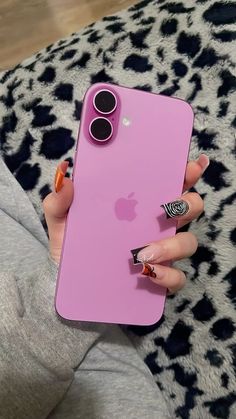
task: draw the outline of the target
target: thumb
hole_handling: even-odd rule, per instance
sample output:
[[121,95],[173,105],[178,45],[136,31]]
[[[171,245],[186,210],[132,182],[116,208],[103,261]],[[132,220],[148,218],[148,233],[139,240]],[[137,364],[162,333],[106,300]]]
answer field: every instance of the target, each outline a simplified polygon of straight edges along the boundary
[[47,195],[43,202],[43,207],[46,221],[48,228],[49,237],[50,241],[50,248],[52,256],[55,251],[58,257],[62,246],[65,224],[67,213],[69,209],[73,199],[73,184],[71,180],[65,176],[68,165],[68,162],[63,162],[57,167],[57,172],[55,178],[55,191]]

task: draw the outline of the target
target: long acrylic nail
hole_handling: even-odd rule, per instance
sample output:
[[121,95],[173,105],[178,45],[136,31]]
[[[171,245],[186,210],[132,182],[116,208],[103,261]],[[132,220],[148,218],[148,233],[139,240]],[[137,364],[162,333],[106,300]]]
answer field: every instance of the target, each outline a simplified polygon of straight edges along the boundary
[[141,273],[146,276],[153,277],[151,278],[156,278],[156,273],[154,271],[154,267],[149,265],[150,264],[144,263],[143,265],[143,269]]
[[161,257],[163,253],[163,249],[162,246],[156,243],[152,243],[148,245],[146,245],[146,246],[131,250],[131,252],[133,256],[133,261],[134,265],[142,263],[150,263],[154,262],[156,263]]
[[136,248],[131,250],[131,251],[133,258],[133,264],[135,265],[141,263],[142,263],[138,257],[139,252],[140,252],[148,246],[144,246],[142,247]]
[[208,156],[204,154],[201,154],[197,160],[198,164],[201,166],[202,170],[202,175],[205,172],[208,167],[210,163],[210,160]]
[[189,212],[189,204],[184,200],[177,200],[175,201],[161,205],[161,206],[164,210],[167,218],[173,218],[185,215],[186,214]]
[[62,189],[63,183],[64,178],[68,167],[69,163],[68,161],[63,161],[57,168],[55,177],[54,182],[55,190],[57,193]]

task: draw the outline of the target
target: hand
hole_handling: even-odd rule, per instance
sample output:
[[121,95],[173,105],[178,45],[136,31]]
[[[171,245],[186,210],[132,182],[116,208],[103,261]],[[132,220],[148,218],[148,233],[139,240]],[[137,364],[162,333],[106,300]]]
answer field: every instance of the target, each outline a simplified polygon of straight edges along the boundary
[[[189,232],[185,233],[177,233],[174,237],[156,242],[152,243],[141,251],[139,255],[140,259],[144,262],[143,274],[149,276],[152,281],[167,288],[172,293],[180,289],[184,286],[186,279],[185,274],[180,270],[162,265],[159,263],[177,260],[188,257],[195,253],[197,246],[197,241],[194,235]],[[61,253],[65,224],[68,210],[71,204],[73,197],[73,184],[71,180],[64,176],[68,167],[68,162],[64,161],[59,165],[55,179],[55,191],[51,193],[44,199],[43,206],[49,234],[49,241],[51,257],[57,262],[59,262]],[[204,208],[202,198],[196,193],[191,193],[185,192],[190,188],[196,184],[209,164],[209,158],[202,153],[198,160],[189,162],[187,166],[184,185],[183,194],[178,203],[173,203],[166,206],[166,212],[169,209],[171,216],[176,216],[178,220],[177,229],[199,217]]]

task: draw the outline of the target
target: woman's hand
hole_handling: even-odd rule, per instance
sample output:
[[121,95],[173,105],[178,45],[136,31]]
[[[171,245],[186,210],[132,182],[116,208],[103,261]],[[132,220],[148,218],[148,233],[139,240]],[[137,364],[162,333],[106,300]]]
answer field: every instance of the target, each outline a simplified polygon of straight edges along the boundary
[[[167,288],[172,294],[184,286],[186,279],[185,274],[181,271],[177,269],[163,265],[162,262],[174,261],[191,256],[197,249],[197,241],[194,235],[188,231],[184,233],[177,233],[174,237],[152,243],[144,248],[138,249],[134,249],[133,253],[135,260],[143,263],[143,274],[149,276],[152,281]],[[58,167],[55,179],[55,191],[49,194],[44,200],[43,205],[46,220],[48,228],[51,257],[57,262],[59,262],[61,253],[65,224],[68,210],[71,204],[73,197],[73,184],[71,180],[65,176],[68,165],[66,161],[61,163]],[[177,229],[199,217],[204,208],[203,202],[200,196],[196,193],[188,193],[187,190],[196,184],[210,163],[208,157],[203,154],[195,161],[190,161],[187,166],[182,197],[172,203],[163,204],[167,217],[175,217],[178,221]]]

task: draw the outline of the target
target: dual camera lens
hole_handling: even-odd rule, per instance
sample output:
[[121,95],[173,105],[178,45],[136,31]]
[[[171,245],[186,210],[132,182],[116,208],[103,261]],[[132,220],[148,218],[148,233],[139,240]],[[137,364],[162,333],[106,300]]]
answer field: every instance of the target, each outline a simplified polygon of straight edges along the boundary
[[97,112],[104,115],[103,117],[98,117],[92,120],[89,129],[90,134],[93,139],[99,142],[104,142],[108,140],[112,137],[113,131],[113,127],[109,119],[104,116],[109,115],[114,112],[117,106],[117,100],[115,95],[111,91],[103,89],[96,93],[93,100],[93,106]]

